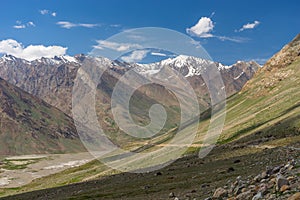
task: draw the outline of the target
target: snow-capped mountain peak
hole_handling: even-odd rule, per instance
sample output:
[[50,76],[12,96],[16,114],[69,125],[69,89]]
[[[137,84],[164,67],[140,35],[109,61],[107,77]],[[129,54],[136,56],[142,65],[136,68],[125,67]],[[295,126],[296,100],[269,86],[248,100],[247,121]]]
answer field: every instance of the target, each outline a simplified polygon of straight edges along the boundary
[[72,63],[78,63],[78,60],[74,57],[66,55],[62,56],[56,56],[52,59],[57,60],[65,63],[69,63],[67,62]]
[[54,65],[58,65],[68,63],[78,64],[79,62],[76,57],[68,56],[69,55],[59,56],[54,56],[53,58],[43,57],[30,61],[25,59],[19,58],[16,57],[12,55],[4,54],[0,59],[0,63],[9,62],[9,63],[13,62],[16,63],[35,64],[39,64]]
[[142,74],[154,74],[159,73],[159,72],[163,67],[167,66],[172,68],[178,71],[183,75],[186,77],[190,77],[192,76],[199,75],[210,66],[214,65],[217,66],[220,71],[219,67],[224,68],[229,68],[229,66],[225,66],[221,64],[218,65],[218,64],[210,60],[208,60],[191,56],[184,55],[180,55],[174,58],[170,58],[163,60],[159,62],[147,64],[137,64],[137,69],[135,70]]

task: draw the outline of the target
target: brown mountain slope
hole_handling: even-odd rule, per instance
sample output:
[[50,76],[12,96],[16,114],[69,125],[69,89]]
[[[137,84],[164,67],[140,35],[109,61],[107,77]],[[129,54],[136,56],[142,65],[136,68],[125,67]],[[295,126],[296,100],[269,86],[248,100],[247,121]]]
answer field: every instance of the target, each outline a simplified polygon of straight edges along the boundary
[[53,153],[74,152],[83,151],[84,149],[79,139],[72,119],[61,111],[45,102],[25,92],[1,79],[0,80],[0,149],[0,155],[8,155],[42,153]]

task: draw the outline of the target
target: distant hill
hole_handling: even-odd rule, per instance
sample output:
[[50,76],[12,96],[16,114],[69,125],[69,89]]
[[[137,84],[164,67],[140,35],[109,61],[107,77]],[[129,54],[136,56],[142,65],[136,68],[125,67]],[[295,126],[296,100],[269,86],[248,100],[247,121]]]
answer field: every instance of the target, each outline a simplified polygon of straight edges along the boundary
[[0,155],[18,155],[42,153],[54,153],[77,152],[84,151],[83,145],[81,143],[77,134],[72,118],[53,106],[34,96],[29,94],[7,82],[0,78]]

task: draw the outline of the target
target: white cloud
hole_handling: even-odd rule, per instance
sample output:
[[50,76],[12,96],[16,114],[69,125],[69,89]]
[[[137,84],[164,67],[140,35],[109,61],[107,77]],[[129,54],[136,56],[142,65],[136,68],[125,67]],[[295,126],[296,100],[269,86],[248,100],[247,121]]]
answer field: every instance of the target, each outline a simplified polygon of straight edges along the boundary
[[74,23],[67,21],[60,21],[56,23],[58,24],[57,25],[61,26],[63,28],[70,29],[75,27],[79,27],[92,28],[99,26],[99,24],[95,24],[81,23]]
[[255,21],[252,23],[248,23],[242,26],[243,27],[238,30],[239,32],[243,31],[247,29],[252,29],[259,25],[260,23],[260,22],[256,20],[257,21]]
[[167,55],[163,53],[157,52],[151,52],[151,55],[155,56],[159,56],[166,57]]
[[65,55],[66,53],[67,48],[66,47],[56,46],[52,46],[34,45],[30,45],[26,47],[25,47],[20,43],[15,40],[11,39],[6,39],[8,40],[4,40],[0,41],[0,53],[3,54],[7,54],[11,55],[28,60],[32,60],[37,59],[42,57],[46,57],[50,58],[56,56]]
[[98,26],[98,24],[93,24],[79,23],[81,24],[77,24],[77,26],[89,28],[92,28]]
[[133,48],[140,48],[142,47],[138,44],[126,43],[122,43],[112,42],[104,40],[97,40],[98,45],[92,46],[97,49],[102,49],[106,48],[121,52],[124,51],[126,51]]
[[14,25],[13,28],[18,29],[23,29],[27,27],[24,25]]
[[44,9],[39,11],[41,13],[39,14],[45,15],[49,13],[49,10]]
[[[187,28],[186,31],[189,35],[194,36],[201,38],[211,38],[213,37],[218,39],[222,41],[228,41],[240,43],[244,42],[248,40],[247,38],[236,37],[232,37],[216,35],[212,34],[212,32],[214,28],[214,23],[211,19],[211,18],[215,13],[213,12],[210,17],[201,17],[197,23],[198,24],[196,24],[190,28]],[[200,47],[200,45],[199,41],[192,41],[191,43],[196,45],[196,46]]]
[[60,21],[56,23],[62,27],[62,28],[66,28],[69,29],[75,27],[77,27],[75,26],[77,25],[70,22],[64,21]]
[[55,12],[53,12],[49,10],[45,9],[41,10],[39,10],[39,13],[43,15],[50,15],[54,17],[56,17],[57,13]]
[[31,26],[34,27],[37,26],[33,23],[35,22],[30,21],[27,23],[27,26]]
[[24,29],[28,27],[34,27],[37,26],[33,23],[35,22],[30,21],[24,24],[22,24],[22,22],[18,20],[16,21],[16,25],[13,26],[13,28],[18,29]]
[[111,24],[110,27],[117,28],[122,26],[119,24]]
[[129,56],[124,56],[120,58],[126,62],[130,63],[134,62],[138,62],[142,60],[146,57],[148,52],[150,51],[148,50],[136,50],[132,52]]
[[248,41],[248,39],[246,38],[238,37],[234,37],[220,36],[214,36],[216,37],[222,41],[229,41],[238,43],[242,43]]
[[189,34],[193,36],[198,36],[196,37],[205,38],[212,37],[214,36],[210,33],[213,31],[214,25],[213,21],[210,18],[206,17],[201,17],[197,23],[198,24],[196,24],[190,28],[187,28],[186,31]]

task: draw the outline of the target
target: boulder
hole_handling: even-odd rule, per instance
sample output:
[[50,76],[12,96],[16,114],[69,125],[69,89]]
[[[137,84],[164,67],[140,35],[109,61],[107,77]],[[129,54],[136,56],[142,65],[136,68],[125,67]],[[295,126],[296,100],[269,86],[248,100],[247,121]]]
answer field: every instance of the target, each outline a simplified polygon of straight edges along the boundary
[[287,200],[300,200],[300,192],[298,192],[288,198]]
[[228,196],[228,191],[223,188],[219,187],[221,188],[216,189],[213,195],[213,199],[221,199]]
[[277,190],[281,190],[279,189],[284,185],[289,185],[289,181],[284,177],[282,175],[278,175],[276,179],[276,182]]

